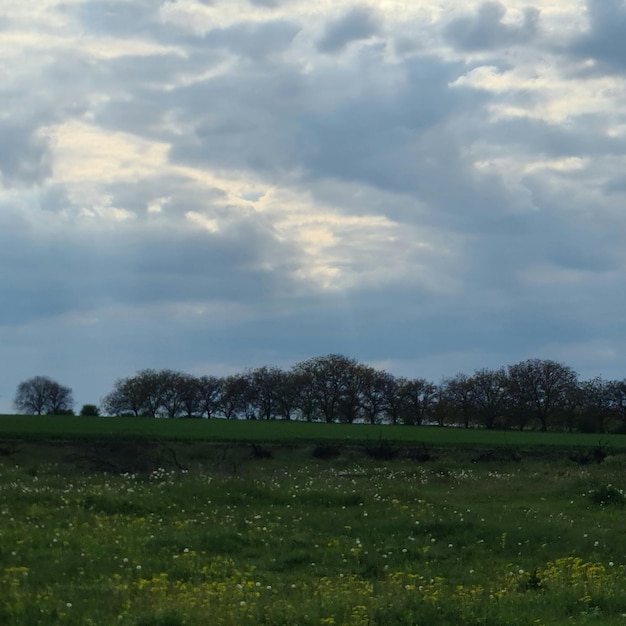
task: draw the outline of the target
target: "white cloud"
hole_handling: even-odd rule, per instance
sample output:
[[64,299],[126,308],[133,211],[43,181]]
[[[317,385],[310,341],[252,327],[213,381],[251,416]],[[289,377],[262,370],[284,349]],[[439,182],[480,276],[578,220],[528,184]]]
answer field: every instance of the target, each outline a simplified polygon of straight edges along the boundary
[[120,132],[108,132],[94,125],[75,121],[71,121],[44,130],[54,146],[55,166],[55,180],[69,185],[90,183],[99,185],[122,180],[136,180],[149,175],[167,163],[167,145],[144,139],[132,134]]
[[215,233],[219,232],[219,224],[218,220],[209,218],[196,212],[190,211],[185,214],[187,220],[192,223],[211,233]]

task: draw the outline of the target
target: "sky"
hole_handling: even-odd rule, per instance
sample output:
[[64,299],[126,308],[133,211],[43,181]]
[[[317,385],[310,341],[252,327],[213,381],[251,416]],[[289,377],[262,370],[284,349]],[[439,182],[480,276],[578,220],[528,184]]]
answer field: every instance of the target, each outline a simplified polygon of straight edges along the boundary
[[147,367],[222,376],[265,364],[287,368],[312,356],[340,353],[396,374],[438,382],[457,373],[509,365],[530,358],[554,359],[574,368],[582,378],[626,379],[626,2],[619,0],[550,0],[491,2],[444,0],[317,0],[2,0],[0,22],[0,412],[13,412],[12,400],[19,381],[44,374],[73,389],[76,405],[99,402],[117,380]]

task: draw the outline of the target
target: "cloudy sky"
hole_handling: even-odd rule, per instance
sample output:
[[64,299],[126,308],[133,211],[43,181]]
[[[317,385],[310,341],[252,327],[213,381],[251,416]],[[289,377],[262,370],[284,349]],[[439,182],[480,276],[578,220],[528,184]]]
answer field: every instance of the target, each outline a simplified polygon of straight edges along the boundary
[[3,0],[0,12],[0,347],[0,412],[11,412],[16,384],[41,373],[73,388],[77,405],[101,400],[118,378],[148,367],[222,375],[261,365],[288,366],[312,356],[338,352],[397,374],[433,379],[537,357],[555,359],[573,367],[583,377],[626,378],[626,3],[621,0],[542,0],[491,2],[444,0],[362,0],[358,2],[278,0]]

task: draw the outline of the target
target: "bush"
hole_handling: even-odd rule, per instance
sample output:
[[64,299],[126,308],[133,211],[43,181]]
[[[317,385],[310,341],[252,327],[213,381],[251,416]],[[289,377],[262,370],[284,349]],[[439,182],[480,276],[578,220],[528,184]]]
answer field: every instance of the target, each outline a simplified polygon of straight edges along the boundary
[[80,416],[99,416],[100,412],[98,406],[93,404],[84,404],[80,412]]

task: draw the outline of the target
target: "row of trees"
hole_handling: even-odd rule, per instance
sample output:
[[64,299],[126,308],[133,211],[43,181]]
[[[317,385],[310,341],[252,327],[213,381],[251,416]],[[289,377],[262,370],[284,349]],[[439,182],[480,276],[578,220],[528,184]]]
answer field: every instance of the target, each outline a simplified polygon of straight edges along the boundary
[[[272,367],[261,367],[230,376],[196,376],[169,370],[143,370],[133,376],[117,380],[112,391],[102,400],[101,407],[105,414],[176,418],[181,417],[272,420],[277,419],[353,423],[358,422],[417,425],[432,424],[488,428],[530,428],[595,432],[626,429],[626,381],[606,381],[600,378],[580,382],[574,370],[556,361],[532,359],[503,368],[477,370],[472,375],[460,374],[436,384],[423,379],[397,377],[344,356],[332,354],[303,361],[288,370]],[[39,376],[19,384],[14,406],[23,413],[70,413],[73,406],[72,391],[46,377]],[[97,415],[99,407],[86,404],[80,414]]]
[[421,378],[402,378],[360,363],[343,355],[327,355],[306,360],[287,370],[274,367],[261,367],[228,377],[205,376],[197,377],[169,370],[144,370],[131,377],[118,380],[112,392],[104,398],[102,405],[106,414],[160,417],[191,417],[270,420],[275,419],[353,423],[357,422],[407,424],[411,425],[432,424],[489,428],[531,428],[606,432],[626,426],[626,381],[580,380],[574,370],[555,361],[532,359],[503,368],[477,370],[473,375],[457,374],[438,385]]

